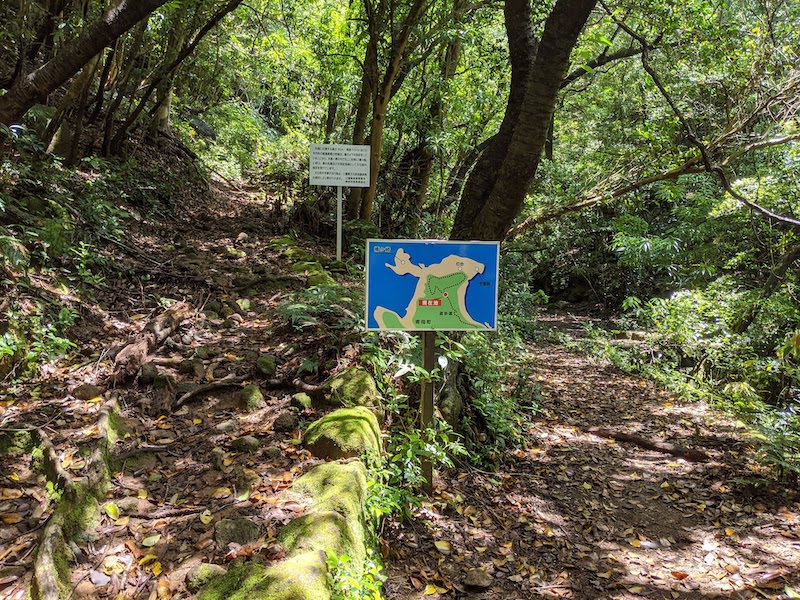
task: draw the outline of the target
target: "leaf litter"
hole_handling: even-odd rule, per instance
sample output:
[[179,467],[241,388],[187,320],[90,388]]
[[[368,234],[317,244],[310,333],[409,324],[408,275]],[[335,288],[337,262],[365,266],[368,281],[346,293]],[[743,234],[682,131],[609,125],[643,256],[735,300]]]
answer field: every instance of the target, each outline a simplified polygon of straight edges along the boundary
[[[98,411],[112,397],[119,403],[127,432],[115,443],[110,492],[100,505],[100,517],[72,547],[72,598],[190,598],[184,582],[190,568],[204,561],[225,566],[237,557],[258,555],[266,561],[281,560],[285,554],[276,539],[280,527],[306,511],[305,500],[281,493],[318,461],[299,445],[299,430],[277,432],[271,427],[276,415],[287,410],[294,386],[263,386],[264,406],[244,411],[235,388],[221,387],[198,395],[168,414],[153,414],[155,389],[135,381],[109,389],[101,385],[112,369],[113,351],[163,311],[164,303],[182,299],[201,309],[215,303],[219,315],[208,309],[187,322],[150,357],[160,372],[173,378],[176,385],[214,383],[226,377],[258,384],[253,365],[262,353],[277,356],[279,373],[293,374],[291,361],[309,356],[336,369],[340,350],[324,332],[296,332],[276,310],[287,294],[303,285],[290,269],[291,262],[268,244],[278,232],[265,225],[270,200],[259,190],[241,191],[217,182],[211,200],[187,199],[172,223],[132,223],[129,246],[149,249],[148,261],[135,251],[128,253],[113,245],[106,249],[116,266],[92,300],[79,304],[82,318],[71,337],[78,340],[78,351],[66,364],[50,368],[37,379],[6,387],[0,398],[0,417],[5,428],[40,428],[50,438],[61,469],[76,478],[86,475],[88,451],[99,442]],[[55,505],[28,454],[5,455],[0,468],[0,598],[25,598],[35,549]],[[218,523],[226,519],[249,519],[259,524],[259,538],[243,544],[218,542],[215,535]],[[274,286],[244,298],[241,281]],[[235,256],[218,251],[225,245],[238,247],[244,254]],[[313,421],[314,410],[305,410],[299,418]],[[317,384],[319,375],[304,374],[305,381]]]
[[[490,473],[468,468],[439,473],[433,495],[406,524],[392,523],[383,533],[388,538],[386,599],[399,600],[427,597],[483,599],[621,599],[646,598],[672,600],[791,598],[800,596],[800,504],[796,487],[789,482],[775,482],[766,488],[751,485],[764,474],[752,460],[746,431],[705,404],[683,402],[638,377],[628,375],[605,363],[555,345],[534,345],[530,349],[536,370],[532,378],[544,389],[539,412],[530,416],[525,448],[508,452],[497,472]],[[668,440],[708,453],[709,461],[691,462],[663,453],[591,434],[588,430],[600,426],[651,439]],[[550,318],[568,320],[575,317],[558,315]]]

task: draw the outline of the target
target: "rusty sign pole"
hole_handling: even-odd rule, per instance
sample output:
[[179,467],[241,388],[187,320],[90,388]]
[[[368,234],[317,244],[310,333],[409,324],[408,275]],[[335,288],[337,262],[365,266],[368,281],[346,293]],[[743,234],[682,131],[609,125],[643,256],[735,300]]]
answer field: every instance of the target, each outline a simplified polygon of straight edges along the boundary
[[[423,435],[431,422],[433,417],[434,405],[434,385],[432,379],[427,379],[422,386],[420,413],[420,428]],[[430,375],[434,369],[435,359],[435,341],[436,333],[433,331],[424,331],[422,337],[423,369]],[[426,493],[430,495],[433,490],[433,466],[430,458],[423,458],[421,465],[422,473],[424,480],[423,488]]]

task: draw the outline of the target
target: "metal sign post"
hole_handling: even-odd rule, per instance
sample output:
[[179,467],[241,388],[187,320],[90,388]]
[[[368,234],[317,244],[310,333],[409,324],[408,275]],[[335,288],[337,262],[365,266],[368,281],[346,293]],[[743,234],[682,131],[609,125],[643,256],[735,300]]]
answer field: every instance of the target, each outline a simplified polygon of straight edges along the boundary
[[336,258],[340,261],[342,257],[342,240],[343,218],[343,209],[342,186],[337,186],[337,229],[336,252]]
[[341,260],[342,254],[342,240],[343,214],[342,187],[369,187],[370,171],[370,145],[319,144],[311,144],[309,156],[309,175],[310,185],[337,186],[337,260]]
[[[434,385],[432,380],[427,380],[423,382],[422,388],[420,410],[420,429],[423,433],[427,429],[433,418],[434,405]],[[429,374],[433,372],[435,361],[435,340],[436,334],[432,330],[421,333],[423,361],[423,369]],[[430,458],[423,458],[421,462],[421,469],[424,480],[423,489],[429,496],[433,490],[433,466]]]

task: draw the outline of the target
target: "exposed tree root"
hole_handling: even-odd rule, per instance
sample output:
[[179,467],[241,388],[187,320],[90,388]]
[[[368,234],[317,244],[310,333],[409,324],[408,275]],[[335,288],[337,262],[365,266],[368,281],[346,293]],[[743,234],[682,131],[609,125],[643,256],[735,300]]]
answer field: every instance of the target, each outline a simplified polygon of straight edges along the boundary
[[[117,436],[113,420],[119,409],[116,401],[112,400],[101,409],[98,425],[100,442],[87,461],[87,476],[74,479],[60,467],[52,445],[44,432],[36,430],[44,449],[46,477],[63,489],[62,500],[44,527],[36,553],[31,591],[33,600],[58,600],[69,585],[69,556],[68,539],[77,532],[72,530],[82,525],[96,508],[98,502],[102,500],[108,488],[110,476],[108,457],[111,447]],[[48,466],[48,462],[54,463],[56,467]]]
[[598,436],[613,439],[617,441],[628,443],[647,449],[672,455],[693,462],[704,462],[710,460],[710,457],[704,452],[698,450],[687,448],[666,442],[647,439],[637,435],[618,432],[603,428],[590,428],[588,432]]
[[110,379],[114,383],[119,383],[135,375],[150,354],[172,334],[181,324],[185,320],[191,317],[194,313],[194,309],[186,303],[177,303],[168,309],[145,327],[144,331],[134,338],[117,353],[114,363],[114,368]]

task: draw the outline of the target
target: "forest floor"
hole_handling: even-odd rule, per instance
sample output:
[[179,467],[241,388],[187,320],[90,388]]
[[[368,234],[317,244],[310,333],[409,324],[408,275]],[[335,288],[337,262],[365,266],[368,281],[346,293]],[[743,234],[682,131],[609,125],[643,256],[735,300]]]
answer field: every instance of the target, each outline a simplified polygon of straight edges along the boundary
[[[74,554],[71,598],[187,598],[186,574],[201,562],[225,565],[237,557],[257,554],[270,561],[283,557],[275,536],[282,525],[303,513],[305,506],[280,493],[318,462],[300,444],[303,428],[318,416],[311,410],[290,410],[291,396],[298,391],[291,381],[306,359],[313,365],[303,376],[307,383],[318,383],[326,364],[331,372],[348,361],[338,333],[316,330],[306,334],[293,328],[278,307],[307,284],[304,273],[292,271],[292,261],[271,243],[284,227],[271,212],[273,199],[260,192],[239,190],[220,183],[210,196],[186,197],[174,220],[140,218],[130,224],[125,244],[112,244],[104,249],[109,265],[103,281],[86,297],[66,296],[43,279],[32,282],[42,295],[77,309],[82,317],[69,336],[78,343],[76,351],[66,363],[45,368],[39,376],[4,386],[0,394],[0,432],[39,430],[49,438],[65,476],[76,479],[88,474],[91,450],[99,444],[98,422],[102,406],[113,399],[120,407],[127,432],[114,446],[110,488],[102,505],[100,521],[89,523],[72,548]],[[4,455],[0,465],[0,598],[25,598],[44,525],[56,506],[29,454]],[[196,312],[149,357],[160,372],[174,380],[162,390],[134,379],[112,384],[113,354],[161,314],[169,301],[187,302]],[[220,535],[217,525],[222,519],[248,519],[254,527],[237,535]],[[259,384],[265,400],[257,406],[245,406],[239,393],[245,383]],[[277,369],[271,377],[257,373],[256,362],[263,355],[275,356]],[[202,392],[169,410],[159,409],[159,403],[198,389]],[[309,250],[318,255],[325,252],[316,246]]]
[[[211,203],[185,201],[174,220],[163,222],[141,218],[130,225],[127,243],[109,245],[107,278],[91,294],[79,299],[34,278],[38,292],[79,310],[82,318],[73,335],[79,346],[69,363],[46,368],[38,378],[6,385],[0,394],[0,427],[6,431],[39,429],[50,439],[62,470],[75,479],[86,473],[91,449],[97,446],[100,408],[111,399],[119,403],[128,432],[115,446],[116,459],[100,516],[73,545],[72,598],[188,598],[187,573],[200,562],[226,565],[238,556],[260,555],[267,562],[283,557],[275,536],[280,527],[306,508],[280,492],[317,462],[299,443],[305,425],[320,415],[289,410],[295,373],[307,364],[306,381],[313,384],[355,359],[358,351],[336,332],[310,328],[306,333],[292,328],[278,306],[307,283],[272,241],[282,229],[268,196],[219,185]],[[490,599],[555,598],[790,598],[800,587],[800,508],[796,490],[776,484],[758,487],[752,444],[744,431],[702,403],[684,404],[649,383],[558,345],[530,346],[534,382],[543,388],[538,411],[524,419],[525,448],[508,452],[497,473],[465,467],[438,476],[435,493],[408,523],[384,523],[381,546],[387,560],[385,594],[389,600],[429,597]],[[31,580],[33,557],[54,504],[29,455],[17,454],[0,464],[0,598],[23,598]],[[157,411],[161,391],[134,381],[110,385],[113,351],[164,311],[164,299],[185,301],[198,310],[151,357],[159,370],[192,389],[218,383],[169,411]],[[608,429],[705,451],[710,460],[695,462],[608,438]],[[261,384],[266,402],[254,409],[243,406],[238,393],[246,381]],[[255,526],[238,540],[219,534],[221,519],[247,519]],[[269,380],[255,373],[255,362],[265,353],[277,357],[277,373]],[[543,319],[572,334],[580,331],[580,317],[553,314]]]
[[[796,485],[763,484],[758,466],[752,461],[754,444],[745,429],[702,402],[683,402],[648,381],[624,373],[609,364],[557,344],[536,344],[529,347],[534,381],[542,388],[537,414],[525,415],[525,449],[508,451],[500,469],[493,473],[466,468],[440,474],[433,497],[415,515],[415,520],[391,527],[382,534],[392,541],[385,588],[388,600],[426,598],[503,599],[564,598],[584,600],[645,598],[698,600],[800,597],[800,506]],[[569,335],[580,336],[587,317],[550,312],[539,322]],[[700,451],[689,460],[608,437],[614,433],[633,434],[635,442],[659,444],[674,451]]]

